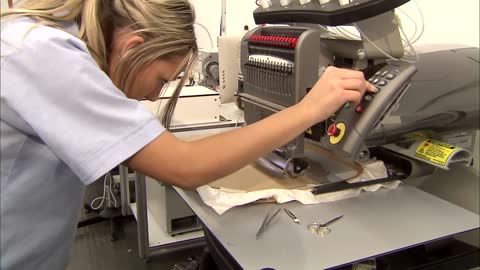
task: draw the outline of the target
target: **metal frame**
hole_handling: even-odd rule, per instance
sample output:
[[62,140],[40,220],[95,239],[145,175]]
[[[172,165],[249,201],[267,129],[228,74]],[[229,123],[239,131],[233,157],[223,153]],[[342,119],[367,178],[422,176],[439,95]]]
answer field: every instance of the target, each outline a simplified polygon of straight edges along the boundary
[[[189,249],[206,245],[206,241],[203,237],[186,240],[150,247],[149,242],[149,235],[147,201],[146,180],[146,176],[139,172],[135,172],[135,184],[137,229],[139,256],[141,259],[147,260],[152,257],[182,250]],[[119,169],[120,177],[120,183],[122,210],[122,215],[128,215],[133,213],[131,209],[130,197],[128,168],[121,164]],[[205,124],[194,125],[176,128],[171,130],[173,132],[185,132],[189,131],[202,133],[208,130],[227,130],[239,126],[238,120],[237,123],[231,121],[219,121],[218,123],[205,125]],[[227,113],[229,109],[225,107],[223,113]]]
[[119,165],[120,188],[120,192],[121,204],[122,215],[125,216],[132,214],[132,212],[130,208],[130,195],[129,184],[128,173],[128,169],[127,167],[123,165]]
[[[205,242],[204,238],[198,238],[171,243],[150,247],[149,242],[149,235],[147,203],[146,182],[146,178],[144,174],[135,171],[135,187],[136,203],[137,233],[139,257],[145,260],[147,260],[152,257],[178,251],[203,246],[205,246]],[[120,184],[122,208],[122,215],[127,215],[131,212],[130,197],[130,193],[128,181],[128,169],[126,166],[120,165]]]

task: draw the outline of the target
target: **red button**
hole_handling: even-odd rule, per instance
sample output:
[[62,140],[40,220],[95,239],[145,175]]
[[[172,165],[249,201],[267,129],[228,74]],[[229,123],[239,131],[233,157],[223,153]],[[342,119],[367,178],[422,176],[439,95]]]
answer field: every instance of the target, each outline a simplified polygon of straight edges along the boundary
[[330,136],[338,136],[339,132],[339,130],[336,125],[335,123],[333,124],[332,124],[328,127],[327,134]]
[[358,106],[356,109],[356,112],[359,113],[363,113],[365,110],[366,109],[362,106]]

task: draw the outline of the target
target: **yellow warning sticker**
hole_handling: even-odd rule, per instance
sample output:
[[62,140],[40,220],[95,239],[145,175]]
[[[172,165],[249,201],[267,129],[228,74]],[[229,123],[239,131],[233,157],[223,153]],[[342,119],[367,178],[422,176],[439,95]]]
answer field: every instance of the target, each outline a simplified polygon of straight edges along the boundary
[[458,149],[458,147],[437,141],[428,139],[424,141],[417,147],[416,151],[415,156],[419,158],[439,165],[446,166],[447,162],[452,154]]

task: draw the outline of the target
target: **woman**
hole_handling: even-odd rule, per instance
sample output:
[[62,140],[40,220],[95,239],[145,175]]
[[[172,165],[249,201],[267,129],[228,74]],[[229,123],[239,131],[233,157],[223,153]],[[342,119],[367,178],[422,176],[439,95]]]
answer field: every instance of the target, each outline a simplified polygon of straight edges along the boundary
[[26,0],[22,8],[2,12],[1,111],[1,269],[66,269],[84,188],[120,163],[166,183],[188,189],[193,189],[239,169],[260,156],[288,142],[314,124],[325,119],[346,102],[359,102],[367,88],[373,91],[360,72],[329,68],[305,98],[299,103],[268,118],[246,127],[192,142],[183,142],[167,131],[179,92],[177,88],[160,123],[137,101],[145,98],[155,100],[164,86],[182,72],[188,72],[198,51],[194,31],[194,11],[187,0]]

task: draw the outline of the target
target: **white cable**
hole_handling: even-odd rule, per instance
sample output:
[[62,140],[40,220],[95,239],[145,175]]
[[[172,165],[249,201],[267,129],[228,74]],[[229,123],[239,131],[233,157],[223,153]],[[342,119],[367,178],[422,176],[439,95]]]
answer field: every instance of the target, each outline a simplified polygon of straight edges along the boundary
[[327,28],[321,25],[319,25],[320,28],[328,32],[329,32],[331,31]]
[[[369,42],[373,47],[383,54],[388,58],[392,60],[400,61],[404,61],[410,63],[415,63],[415,61],[412,61],[404,59],[398,59],[392,56],[380,48],[365,35],[361,30],[359,26],[355,23],[354,24],[354,25],[357,29],[363,38]],[[410,45],[411,46],[410,42],[408,42]],[[413,48],[412,46],[411,48]]]
[[325,34],[329,36],[327,37],[337,37],[338,33],[334,33],[332,30],[327,28],[327,27],[320,25],[318,25],[319,27],[325,31],[327,32]]
[[[410,49],[409,42],[415,38],[417,30],[417,26],[415,21],[407,14],[403,11],[399,9],[403,14],[409,18],[414,25],[414,33],[412,37],[407,37],[405,32],[404,32],[403,33],[402,38],[401,36],[404,52],[405,55],[410,56],[414,55],[412,51],[413,50],[408,50]],[[400,17],[396,12],[394,15],[400,28],[404,31],[403,22]]]
[[[410,39],[411,41],[415,40],[417,32],[417,24],[413,18],[411,17],[405,12],[399,8],[397,9],[408,18],[412,23],[414,27],[414,32],[411,38]],[[402,25],[402,22],[400,22],[400,25]],[[397,16],[397,20],[399,20],[398,18]],[[413,45],[413,42],[412,43]]]
[[347,35],[341,31],[341,30],[336,27],[333,27],[331,30],[334,34],[345,39],[351,40],[351,38]]
[[416,0],[413,0],[413,1],[417,8],[421,19],[421,30],[419,36],[415,39],[410,42],[413,44],[415,44],[423,35],[425,29],[425,25],[423,13],[422,13],[421,9]]
[[236,109],[234,112],[234,114],[238,116],[234,127],[238,127],[238,126],[240,123],[240,118],[241,120],[244,116],[241,110],[240,109]]
[[361,38],[359,36],[347,29],[342,27],[336,27],[337,30],[341,33],[347,37],[351,40],[360,40]]
[[350,34],[346,32],[341,28],[337,28],[337,31],[343,35],[341,36],[343,36],[349,40],[354,40],[354,39]]
[[417,23],[405,12],[399,8],[400,11],[411,20],[414,24],[415,30],[414,37],[410,39],[411,44],[414,44],[423,36],[425,28],[424,16],[422,11],[416,0],[413,0],[414,3],[417,9],[421,19],[421,28],[420,32],[418,36],[416,36],[418,30],[417,27]]
[[348,40],[358,40],[359,38],[352,33],[347,30],[340,27],[335,26],[333,27],[325,27],[320,25],[321,28],[327,31],[327,32],[335,37],[341,37]]
[[[93,210],[97,210],[101,208],[105,201],[105,200],[109,200],[109,201],[114,203],[114,207],[117,207],[117,202],[113,193],[110,187],[110,186],[112,182],[112,177],[110,173],[107,173],[104,178],[104,180],[103,195],[100,197],[98,197],[93,200],[92,201],[90,205]],[[94,206],[94,204],[97,200],[101,200],[100,204],[98,206]],[[112,200],[107,197],[107,192],[109,192],[111,196]],[[107,179],[109,179],[108,185],[107,183]]]
[[[415,63],[419,61],[419,56],[416,52],[412,44],[406,35],[405,31],[404,30],[402,25],[400,24],[399,23],[399,28],[401,32],[405,38],[407,43],[416,59],[413,63]],[[410,61],[404,60],[402,61],[406,61],[408,62]],[[413,62],[411,60],[410,63],[412,63]],[[397,21],[398,23],[398,20]]]
[[350,40],[352,39],[345,34],[339,31],[340,30],[336,28],[338,27],[330,27],[326,30],[328,30],[330,34],[331,34],[335,37],[340,37],[344,38],[348,40]]
[[199,26],[205,30],[208,36],[210,43],[210,45],[212,49],[214,48],[213,41],[211,34],[207,28],[202,24],[197,22],[196,21],[194,25],[198,25]]
[[237,119],[235,124],[234,127],[238,127],[239,122],[240,122],[241,117],[240,115]]
[[[414,48],[412,42],[411,44],[411,39],[414,39],[407,36],[400,19],[398,15],[396,13],[395,15],[395,19],[400,31],[401,31],[403,38],[402,36],[402,41],[407,44],[403,46],[404,50],[404,52],[408,53],[408,55],[413,56],[415,56],[417,62],[419,61],[419,57]],[[405,48],[409,47],[410,48],[410,52]]]
[[334,36],[347,38],[342,34],[334,27],[328,27],[327,29],[329,33],[333,35]]

